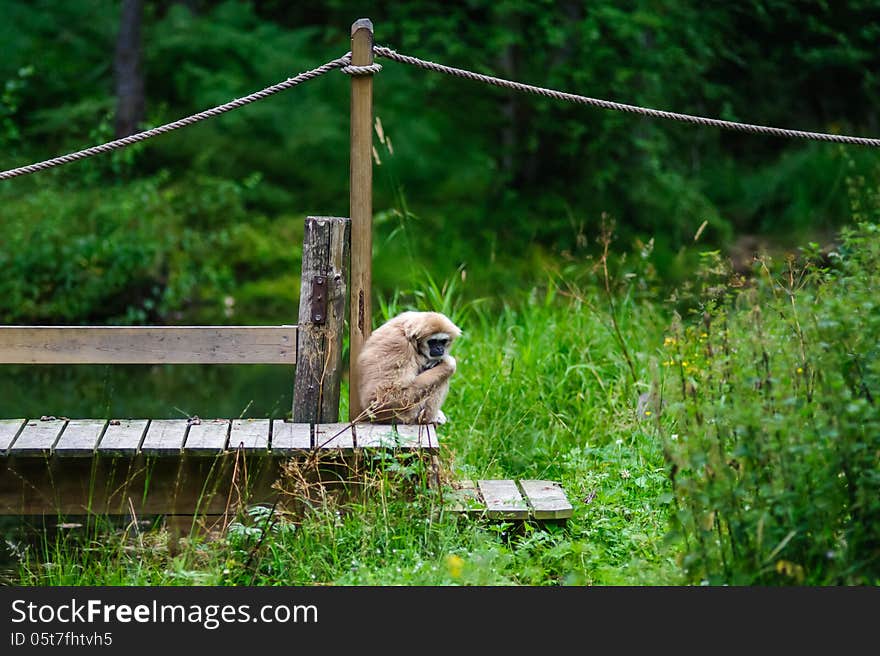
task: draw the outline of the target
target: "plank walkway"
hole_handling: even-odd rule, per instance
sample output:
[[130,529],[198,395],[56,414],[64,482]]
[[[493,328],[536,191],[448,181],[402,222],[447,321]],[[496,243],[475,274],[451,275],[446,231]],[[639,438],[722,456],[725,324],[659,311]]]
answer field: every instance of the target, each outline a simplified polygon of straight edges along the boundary
[[[229,505],[230,491],[242,492],[233,482],[240,465],[246,473],[249,499],[265,502],[275,495],[273,484],[285,459],[319,451],[344,460],[370,450],[416,451],[436,456],[440,448],[434,425],[312,424],[266,419],[70,419],[44,416],[38,419],[0,419],[0,514],[127,512],[190,515],[196,512],[221,515]],[[561,486],[554,481],[522,479],[464,481],[457,484],[445,510],[475,516],[514,521],[568,519],[574,512]],[[239,464],[240,454],[248,460]]]
[[313,454],[326,455],[311,475],[340,481],[340,473],[357,464],[367,451],[421,452],[435,458],[440,446],[434,426],[402,426],[363,424],[314,424],[265,419],[75,419],[45,416],[38,418],[0,419],[0,515],[81,514],[161,514],[180,517],[224,515],[233,503],[272,503],[279,497],[275,484],[289,458],[307,458]]
[[44,417],[39,419],[0,419],[0,457],[30,457],[149,456],[209,456],[240,449],[247,453],[271,456],[285,456],[315,449],[327,450],[382,449],[420,450],[435,454],[439,447],[435,428],[431,425],[327,424],[314,425],[267,419],[135,419],[105,420]]
[[446,507],[446,511],[486,517],[490,519],[523,521],[528,519],[543,520],[567,519],[573,515],[573,508],[560,484],[552,481],[544,480],[520,479],[522,480],[483,480],[458,482]]

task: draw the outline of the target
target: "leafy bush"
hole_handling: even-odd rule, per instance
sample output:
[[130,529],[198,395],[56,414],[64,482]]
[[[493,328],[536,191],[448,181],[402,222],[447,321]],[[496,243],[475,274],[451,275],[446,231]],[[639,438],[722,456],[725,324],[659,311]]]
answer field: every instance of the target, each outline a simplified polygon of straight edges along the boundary
[[723,281],[723,267],[707,266],[703,287],[704,300],[692,318],[674,322],[664,348],[664,395],[670,420],[663,434],[677,508],[677,527],[685,541],[684,568],[691,580],[735,584],[878,584],[880,578],[880,412],[876,401],[880,385],[880,308],[876,296],[880,278],[880,228],[873,222],[843,231],[839,249],[824,256],[813,243],[798,260],[792,255],[778,269],[767,257],[757,261],[755,284],[744,284],[743,278]]
[[[127,323],[192,321],[221,322],[240,316],[242,307],[252,321],[266,320],[268,315],[282,315],[286,322],[295,316],[298,281],[289,279],[297,271],[302,231],[300,219],[282,216],[271,223],[248,208],[248,197],[259,181],[236,182],[197,174],[171,182],[163,173],[150,178],[121,184],[77,184],[75,190],[53,182],[0,192],[4,208],[0,246],[0,323]],[[271,288],[277,279],[288,292],[269,308],[248,296],[248,286],[254,279]],[[91,170],[87,164],[82,173],[88,177]]]

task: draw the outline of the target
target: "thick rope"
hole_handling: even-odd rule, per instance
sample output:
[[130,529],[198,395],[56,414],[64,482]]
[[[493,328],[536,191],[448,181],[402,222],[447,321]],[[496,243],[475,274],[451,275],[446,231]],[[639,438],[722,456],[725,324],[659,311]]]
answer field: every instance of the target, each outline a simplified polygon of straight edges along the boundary
[[[425,69],[517,91],[590,106],[706,126],[751,133],[873,147],[880,147],[880,139],[794,130],[736,122],[647,108],[584,96],[531,85],[443,65],[402,54],[384,46],[374,46],[374,54],[386,58]],[[351,52],[320,66],[246,96],[176,121],[132,135],[37,163],[0,172],[0,181],[32,173],[125,147],[230,111],[287,89],[336,69],[350,75],[371,75],[379,72],[383,67],[376,63],[364,66],[351,66]]]
[[343,73],[356,76],[374,74],[380,72],[382,68],[381,64],[373,63],[374,64],[360,66],[352,65],[345,66],[340,69]]
[[112,141],[34,164],[0,172],[0,181],[36,172],[89,157],[98,154],[110,152],[198,122],[224,113],[293,87],[338,68],[346,67],[351,63],[350,52],[341,57],[330,61],[320,66],[246,96],[236,99],[224,104],[198,113],[185,118]]
[[443,65],[402,54],[383,46],[374,46],[374,54],[399,62],[425,69],[517,91],[590,106],[701,125],[757,134],[764,134],[783,137],[808,139],[822,141],[876,147],[880,147],[880,139],[794,130],[721,120],[642,107],[578,95],[530,85]]

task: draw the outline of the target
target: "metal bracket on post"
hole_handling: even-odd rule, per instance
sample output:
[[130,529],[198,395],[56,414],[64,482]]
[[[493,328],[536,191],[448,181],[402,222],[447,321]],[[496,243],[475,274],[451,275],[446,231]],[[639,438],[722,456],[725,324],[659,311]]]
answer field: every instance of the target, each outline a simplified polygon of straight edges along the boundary
[[323,325],[326,321],[327,313],[327,279],[323,276],[316,276],[312,278],[310,302],[311,304],[311,320],[313,324]]

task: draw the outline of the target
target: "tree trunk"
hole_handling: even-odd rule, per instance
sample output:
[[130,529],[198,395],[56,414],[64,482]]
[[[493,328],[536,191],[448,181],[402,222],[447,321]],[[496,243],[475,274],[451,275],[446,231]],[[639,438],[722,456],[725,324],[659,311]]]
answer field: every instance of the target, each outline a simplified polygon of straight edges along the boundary
[[116,87],[117,105],[115,124],[115,137],[120,138],[136,133],[145,113],[144,82],[142,68],[141,28],[143,12],[143,0],[122,0],[122,8],[115,54],[114,67]]

